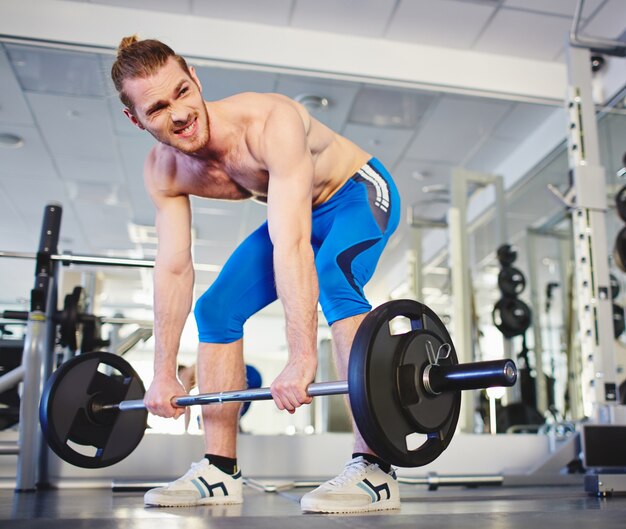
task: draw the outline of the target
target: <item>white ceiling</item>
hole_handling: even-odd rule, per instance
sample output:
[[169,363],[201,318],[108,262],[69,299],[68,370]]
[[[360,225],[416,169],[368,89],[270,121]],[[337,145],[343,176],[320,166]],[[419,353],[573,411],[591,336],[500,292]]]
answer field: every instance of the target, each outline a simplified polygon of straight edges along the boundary
[[[152,226],[154,210],[142,187],[142,165],[153,140],[127,123],[108,77],[112,56],[109,50],[98,53],[29,45],[6,41],[0,47],[0,133],[15,133],[25,140],[21,149],[0,149],[0,250],[36,251],[43,206],[51,200],[63,204],[61,251],[153,258],[155,244],[132,242],[128,225]],[[566,123],[562,107],[509,100],[375,85],[303,75],[203,66],[197,67],[206,100],[218,99],[240,91],[280,92],[293,97],[304,94],[318,94],[329,98],[331,105],[313,115],[384,161],[396,178],[405,206],[420,204],[425,217],[443,217],[448,206],[423,193],[423,186],[449,183],[451,168],[458,166],[489,173],[504,165],[526,139],[557,113]],[[129,8],[128,16],[140,19],[142,12],[159,11],[315,31],[368,37],[547,62],[562,62],[566,34],[572,21],[576,0],[184,0],[64,0]],[[196,261],[221,266],[238,241],[265,219],[265,207],[254,203],[227,203],[193,199]],[[616,39],[626,29],[626,12],[624,0],[586,0],[582,28],[587,34]],[[28,296],[35,263],[0,259],[0,304],[9,305]],[[409,240],[409,227],[401,226],[373,281],[381,281],[403,257]],[[134,303],[133,289],[147,286],[136,270],[125,273],[134,282],[110,298],[121,305]],[[524,223],[547,216],[545,203],[525,200]],[[206,288],[215,277],[213,272],[198,273],[198,290]],[[80,24],[97,27],[98,19],[80,20]]]

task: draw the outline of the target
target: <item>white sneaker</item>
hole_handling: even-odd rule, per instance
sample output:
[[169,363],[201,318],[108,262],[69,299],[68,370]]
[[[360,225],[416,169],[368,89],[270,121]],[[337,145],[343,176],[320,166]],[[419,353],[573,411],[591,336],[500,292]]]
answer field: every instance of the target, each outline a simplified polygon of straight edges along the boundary
[[243,502],[241,472],[231,475],[224,473],[205,458],[200,461],[192,463],[190,470],[181,477],[165,486],[149,490],[144,497],[144,503],[151,506],[166,507],[227,504],[238,504]]
[[304,512],[339,513],[350,513],[365,512],[400,508],[399,490],[396,475],[393,469],[388,473],[384,472],[378,465],[369,462],[360,455],[347,463],[339,476],[326,482],[314,490],[304,495],[301,500],[301,507]]

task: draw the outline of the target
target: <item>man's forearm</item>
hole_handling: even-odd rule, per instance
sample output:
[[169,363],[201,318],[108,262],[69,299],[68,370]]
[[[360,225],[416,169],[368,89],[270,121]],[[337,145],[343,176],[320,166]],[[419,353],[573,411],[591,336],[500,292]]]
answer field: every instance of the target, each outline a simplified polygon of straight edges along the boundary
[[274,248],[275,279],[278,295],[283,305],[285,313],[287,330],[287,339],[290,359],[301,355],[316,355],[317,325],[317,305],[319,293],[317,276],[315,268],[313,251],[310,245],[303,244],[295,248],[287,249]]
[[180,273],[173,273],[156,265],[154,275],[154,306],[155,322],[154,326],[155,344],[154,372],[155,377],[160,375],[169,376],[176,376],[177,356],[182,332],[191,308],[193,289],[193,267]]

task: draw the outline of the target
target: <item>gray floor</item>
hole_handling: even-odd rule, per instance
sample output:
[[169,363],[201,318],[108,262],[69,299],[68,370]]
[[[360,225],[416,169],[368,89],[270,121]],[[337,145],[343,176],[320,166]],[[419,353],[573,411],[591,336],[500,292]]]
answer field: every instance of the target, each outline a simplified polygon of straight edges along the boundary
[[626,496],[615,495],[608,498],[599,498],[586,494],[580,486],[465,488],[450,488],[428,491],[425,486],[401,485],[402,506],[399,511],[361,515],[302,515],[298,500],[308,489],[295,489],[278,493],[266,493],[247,486],[244,490],[244,504],[239,506],[183,508],[144,508],[142,501],[143,492],[112,492],[106,489],[64,489],[15,494],[11,489],[0,490],[0,528],[7,528],[122,528],[153,529],[238,528],[275,529],[368,527],[448,529],[452,528],[553,529],[626,528]]

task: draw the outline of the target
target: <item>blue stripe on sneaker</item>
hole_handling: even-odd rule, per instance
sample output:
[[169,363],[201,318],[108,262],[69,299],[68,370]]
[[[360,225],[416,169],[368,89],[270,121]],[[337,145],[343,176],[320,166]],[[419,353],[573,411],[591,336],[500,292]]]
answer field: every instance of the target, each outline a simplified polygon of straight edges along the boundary
[[201,498],[205,498],[206,496],[206,494],[204,490],[200,484],[198,483],[196,479],[192,479],[191,481],[195,487],[196,487],[199,492],[201,496]]
[[357,483],[357,486],[363,490],[368,493],[368,494],[371,498],[373,503],[377,501],[377,498],[373,491],[366,485],[362,482],[358,482],[360,483]]

